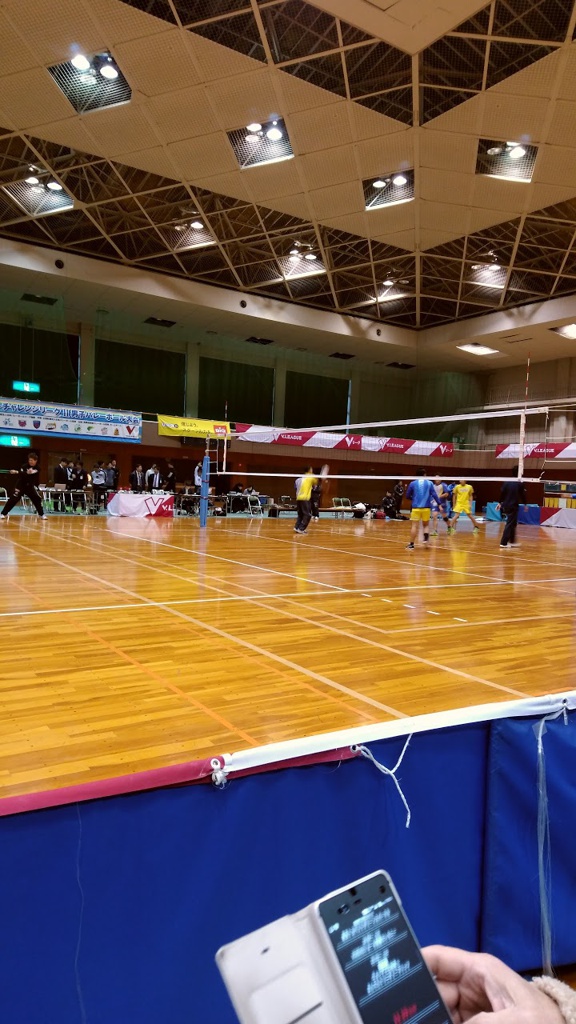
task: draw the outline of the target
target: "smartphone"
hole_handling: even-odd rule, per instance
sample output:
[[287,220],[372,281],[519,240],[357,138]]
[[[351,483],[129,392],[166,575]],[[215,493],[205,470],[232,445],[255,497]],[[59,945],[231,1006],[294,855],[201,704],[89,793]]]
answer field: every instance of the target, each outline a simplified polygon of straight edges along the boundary
[[384,871],[379,871],[331,894],[314,904],[324,943],[328,944],[340,967],[359,1020],[364,1024],[450,1024],[451,1019],[420,951],[418,944],[390,878]]

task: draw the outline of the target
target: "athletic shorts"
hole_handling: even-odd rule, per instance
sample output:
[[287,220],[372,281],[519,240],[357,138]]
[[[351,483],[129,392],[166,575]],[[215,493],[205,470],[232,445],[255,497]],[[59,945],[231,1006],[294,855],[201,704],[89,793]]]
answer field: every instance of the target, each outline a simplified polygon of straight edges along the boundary
[[413,508],[410,514],[411,521],[420,521],[424,523],[428,523],[430,519],[431,509],[429,508]]
[[461,501],[457,501],[454,507],[454,513],[459,514],[459,513],[466,514],[471,514],[471,504],[466,502]]

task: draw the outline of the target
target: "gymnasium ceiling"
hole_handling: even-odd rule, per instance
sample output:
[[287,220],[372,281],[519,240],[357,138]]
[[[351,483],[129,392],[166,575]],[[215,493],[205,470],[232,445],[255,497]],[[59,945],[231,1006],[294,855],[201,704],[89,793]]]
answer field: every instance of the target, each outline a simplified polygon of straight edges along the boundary
[[[576,293],[576,59],[574,0],[314,0],[93,0],[0,0],[0,235],[9,238],[265,296],[414,329],[428,328],[520,305]],[[130,101],[77,113],[48,68],[67,63],[75,53],[94,54],[108,51],[126,79]],[[279,162],[241,168],[228,135],[256,121],[265,127],[280,117],[295,156]],[[394,192],[392,184],[376,191],[370,183],[400,174],[408,179],[399,204],[366,209],[366,201]],[[525,171],[530,154],[536,157],[529,182],[491,176],[487,148],[500,149],[498,173]],[[40,179],[41,209],[23,180],[32,174]],[[506,143],[520,145],[527,154],[514,163],[506,154]],[[60,193],[41,191],[49,180],[62,186]]]

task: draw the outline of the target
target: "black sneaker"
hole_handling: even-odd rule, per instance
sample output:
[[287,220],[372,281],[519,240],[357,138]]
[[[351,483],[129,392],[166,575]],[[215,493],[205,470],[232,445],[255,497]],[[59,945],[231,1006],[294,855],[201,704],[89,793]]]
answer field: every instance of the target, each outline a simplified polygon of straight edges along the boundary
[[410,542],[406,547],[407,550],[414,550],[415,548],[415,547],[414,543]]

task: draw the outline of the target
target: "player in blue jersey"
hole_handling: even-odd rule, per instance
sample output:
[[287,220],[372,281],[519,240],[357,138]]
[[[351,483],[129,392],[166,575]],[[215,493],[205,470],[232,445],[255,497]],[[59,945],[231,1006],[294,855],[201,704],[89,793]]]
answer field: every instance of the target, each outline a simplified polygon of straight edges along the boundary
[[406,492],[407,499],[411,501],[412,507],[410,516],[411,524],[410,542],[407,546],[408,551],[414,549],[420,523],[422,523],[423,531],[424,545],[428,545],[429,537],[429,528],[432,505],[436,502],[437,495],[432,481],[427,478],[425,470],[420,469],[415,480],[410,483]]
[[451,496],[446,483],[442,481],[441,477],[438,474],[434,479],[434,489],[436,493],[436,499],[432,506],[432,527],[431,536],[437,536],[437,527],[438,515],[441,515],[446,525],[448,534],[453,533],[449,518],[451,510]]

